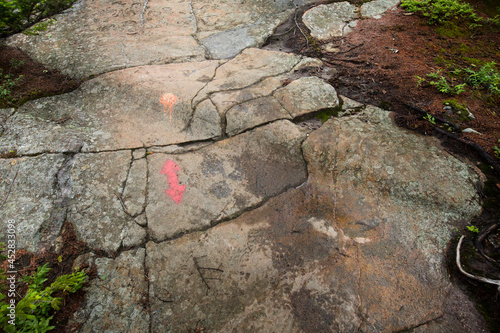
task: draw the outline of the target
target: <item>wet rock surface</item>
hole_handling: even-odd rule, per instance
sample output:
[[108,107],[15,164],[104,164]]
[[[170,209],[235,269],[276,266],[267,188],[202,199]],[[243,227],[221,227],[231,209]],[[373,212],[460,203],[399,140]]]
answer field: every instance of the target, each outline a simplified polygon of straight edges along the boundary
[[[293,9],[310,1],[227,1],[223,3],[200,1],[161,3],[155,1],[106,3],[97,0],[77,3],[74,8],[56,17],[56,23],[39,36],[14,35],[7,43],[18,46],[42,62],[75,77],[93,77],[72,93],[30,101],[18,109],[0,110],[3,133],[0,139],[0,186],[3,214],[17,221],[18,247],[34,252],[51,249],[65,221],[71,223],[78,239],[86,243],[90,252],[79,257],[73,265],[87,264],[98,272],[86,288],[86,297],[69,324],[79,332],[270,332],[328,332],[428,330],[444,333],[448,327],[470,332],[483,328],[485,323],[462,292],[451,283],[444,264],[446,247],[457,227],[462,227],[482,211],[478,191],[482,179],[477,170],[444,151],[435,141],[395,127],[388,112],[340,96],[321,76],[322,61],[292,54],[258,49],[275,27],[295,13]],[[314,37],[327,39],[345,34],[358,17],[352,4],[341,2],[313,7],[303,18]],[[361,16],[377,16],[398,2],[378,0],[361,5]],[[313,116],[322,111],[338,114],[323,124]],[[335,15],[339,24],[332,28],[317,18],[328,21]],[[449,303],[466,311],[448,311]]]

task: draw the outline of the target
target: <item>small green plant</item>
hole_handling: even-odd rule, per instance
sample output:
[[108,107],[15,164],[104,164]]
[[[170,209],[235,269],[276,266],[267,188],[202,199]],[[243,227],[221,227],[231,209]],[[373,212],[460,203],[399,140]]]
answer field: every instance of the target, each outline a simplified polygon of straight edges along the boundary
[[421,86],[423,82],[424,83],[426,80],[426,79],[421,77],[417,75],[415,77],[417,80],[417,86]]
[[428,121],[432,124],[434,125],[436,124],[435,119],[432,115],[428,114],[425,117],[424,115],[424,119]]
[[[494,151],[495,157],[500,159],[500,148],[497,147],[499,146],[495,146],[493,149]],[[500,143],[500,140],[497,141]]]
[[[429,81],[429,84],[434,87],[440,92],[446,94],[452,94],[455,92],[454,91],[453,87],[449,85],[445,77],[444,76],[440,76],[436,81]],[[434,73],[430,73],[432,74],[428,74],[429,77],[434,78]]]
[[[68,8],[76,1],[74,0],[0,0],[0,37],[5,37],[15,33],[20,32],[55,14],[59,13]],[[45,21],[38,27],[31,31],[36,34],[37,31],[46,30],[49,24],[51,24],[50,21]]]
[[461,70],[465,74],[466,80],[471,86],[478,87],[482,87],[487,89],[493,94],[500,94],[500,74],[496,67],[496,63],[492,61],[483,65],[477,72],[473,70],[468,68]]
[[468,230],[474,233],[479,233],[479,229],[475,226],[466,226]]
[[453,20],[464,20],[474,24],[478,25],[482,20],[475,12],[473,7],[469,4],[458,0],[402,0],[401,7],[410,12],[419,14],[427,18],[427,22],[429,25],[440,24]]
[[10,74],[4,74],[2,69],[0,69],[0,99],[5,99],[10,97],[12,92],[12,89],[23,80],[23,75],[20,75],[16,77],[14,75]]
[[22,67],[25,63],[25,61],[24,60],[20,60],[13,58],[10,62],[11,67],[15,69],[18,69]]
[[51,330],[55,327],[50,325],[50,321],[53,317],[53,313],[60,309],[63,298],[52,296],[55,294],[64,295],[67,293],[73,293],[80,289],[87,280],[87,274],[83,271],[75,271],[71,274],[59,276],[51,285],[44,288],[47,278],[47,274],[50,270],[48,263],[38,268],[33,275],[22,278],[21,281],[29,284],[27,293],[17,304],[15,310],[15,325],[12,325],[8,322],[10,318],[6,315],[9,313],[8,303],[0,302],[0,326],[6,333],[17,332],[38,332],[43,333]]

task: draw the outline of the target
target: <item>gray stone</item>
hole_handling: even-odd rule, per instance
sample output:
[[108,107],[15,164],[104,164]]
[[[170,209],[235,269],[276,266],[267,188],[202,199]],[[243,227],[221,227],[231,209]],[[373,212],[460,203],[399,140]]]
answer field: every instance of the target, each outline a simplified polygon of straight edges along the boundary
[[[264,22],[272,22],[272,20],[277,18],[282,19],[282,17],[293,9],[304,4],[314,2],[311,0],[249,0],[244,2],[237,0],[215,1],[205,1],[192,2],[193,11],[197,18],[197,36],[199,40],[203,40],[212,35],[215,35],[227,31],[249,28],[261,26]],[[256,34],[254,38],[261,38]],[[234,42],[229,39],[228,43]]]
[[427,267],[422,267],[422,271],[432,279],[443,279],[446,274],[444,266],[444,252],[454,230],[480,213],[481,205],[477,190],[480,179],[472,169],[442,150],[430,139],[410,133],[393,125],[389,113],[380,109],[371,106],[353,116],[340,118],[332,118],[319,130],[310,135],[304,146],[304,154],[309,163],[309,182],[322,189],[334,192],[337,204],[336,209],[338,216],[345,216],[341,225],[351,228],[356,236],[366,237],[362,230],[367,223],[380,225],[379,230],[387,230],[391,242],[398,242],[410,249],[418,249],[425,260]]
[[148,150],[150,154],[156,153],[177,154],[183,154],[189,152],[198,150],[202,148],[210,145],[214,143],[211,141],[206,141],[204,142],[199,142],[189,143],[181,145],[172,145],[161,147],[153,147]]
[[[300,145],[305,136],[289,121],[278,121],[250,132],[219,142],[194,152],[178,155],[168,155],[157,153],[149,156],[148,203],[146,210],[148,221],[148,232],[154,241],[160,241],[180,235],[190,231],[206,228],[222,220],[227,219],[261,203],[265,200],[303,182],[306,176]],[[174,189],[179,184],[186,187],[183,197],[176,201],[166,193],[174,180]],[[164,171],[169,160],[177,165],[178,171],[170,163],[169,172]]]
[[[213,332],[275,332],[397,331],[426,325],[441,332],[446,326],[437,321],[442,317],[460,331],[466,327],[460,323],[461,313],[446,310],[458,291],[451,286],[443,260],[451,230],[461,226],[480,212],[476,190],[477,175],[466,165],[444,152],[428,139],[412,134],[393,125],[387,112],[371,107],[355,116],[330,120],[303,143],[309,170],[309,183],[272,198],[263,206],[203,232],[194,232],[174,240],[147,244],[146,266],[149,271],[151,316],[153,332],[184,332],[196,327]],[[471,303],[462,296],[460,307],[469,310]],[[477,322],[479,314],[471,311],[466,318]],[[206,171],[221,172],[225,169],[215,164]],[[436,177],[421,173],[425,164]]]
[[197,95],[193,101],[196,104],[204,100],[212,94],[216,92],[227,91],[232,91],[248,87],[270,77],[276,76],[291,71],[300,61],[301,57],[296,55],[273,51],[267,51],[256,49],[246,49],[240,55],[218,67],[215,76]]
[[132,151],[132,155],[134,160],[143,158],[145,157],[147,152],[146,149],[137,149]]
[[356,101],[344,96],[339,96],[342,102],[342,110],[355,109],[359,109],[365,106],[363,105],[365,104]]
[[294,81],[282,88],[276,91],[274,95],[286,110],[291,114],[293,118],[323,109],[337,108],[339,101],[335,89],[318,77],[305,77]]
[[315,58],[304,57],[293,69],[293,71],[300,71],[306,69],[310,69],[314,68],[318,69],[324,66],[324,62],[319,59]]
[[[172,144],[209,139],[221,135],[220,117],[212,105],[202,105],[195,109],[191,105],[191,100],[212,78],[219,63],[214,61],[141,67],[106,74],[87,82],[76,91],[68,94],[35,100],[24,104],[17,113],[7,120],[4,133],[0,139],[0,152],[5,152],[15,146],[20,154],[35,154],[46,151],[62,152],[83,150],[84,152],[136,148],[147,146]],[[160,97],[167,93],[174,94],[178,99],[172,107],[171,122],[169,109],[160,103]]]
[[341,37],[347,34],[350,30],[348,26],[349,22],[354,20],[357,16],[357,7],[347,2],[339,2],[326,5],[320,5],[312,8],[305,12],[302,18],[303,23],[310,29],[311,36],[321,41],[329,40],[334,37]]
[[87,288],[83,304],[70,321],[69,325],[81,326],[77,332],[84,333],[96,332],[119,333],[149,332],[150,315],[146,308],[148,285],[145,276],[144,264],[145,256],[145,248],[123,252],[115,259],[90,257],[86,256],[78,261],[83,262],[94,262],[97,268],[97,275]]
[[5,109],[0,109],[0,124],[2,124],[3,125],[8,118],[15,112],[15,109],[13,108],[7,108]]
[[[113,253],[117,251],[120,246],[129,247],[136,246],[144,242],[146,231],[137,224],[132,217],[125,212],[121,198],[123,185],[126,180],[132,157],[130,151],[120,151],[95,154],[77,154],[72,172],[73,198],[67,220],[73,224],[77,236],[92,248]],[[127,186],[134,188],[143,188],[146,180],[142,177],[130,177]],[[131,182],[139,182],[138,186]]]
[[12,221],[11,225],[15,227],[16,235],[16,250],[24,249],[28,251],[33,252],[49,250],[59,233],[64,222],[67,207],[68,193],[62,193],[66,188],[63,180],[64,176],[61,171],[67,159],[65,156],[57,154],[48,154],[34,157],[23,157],[8,159],[0,159],[0,190],[1,196],[0,203],[4,221],[0,226],[0,234],[3,240],[7,239],[7,235],[13,233],[8,231],[7,221]]
[[134,219],[136,223],[142,227],[146,227],[147,225],[147,218],[145,213],[142,214],[138,216]]
[[291,119],[291,116],[287,112],[280,104],[275,97],[269,96],[256,99],[240,104],[236,105],[229,110],[226,115],[227,126],[226,131],[229,136],[232,136],[250,128],[276,120],[281,119]]
[[221,115],[225,115],[227,111],[234,106],[254,99],[271,95],[276,89],[282,86],[283,76],[273,77],[267,78],[247,88],[231,91],[220,92],[212,94],[210,98],[216,106]]
[[147,166],[147,162],[145,158],[137,160],[133,160],[128,173],[124,190],[121,196],[125,210],[131,216],[135,217],[144,212],[146,203],[146,196],[147,174],[148,173]]
[[400,3],[400,0],[372,0],[372,1],[365,3],[361,6],[361,16],[365,18],[372,17],[377,19],[382,17],[380,16],[391,8],[395,6]]
[[187,133],[192,137],[199,137],[205,139],[209,139],[218,137],[222,136],[221,129],[222,129],[221,118],[214,104],[209,100],[205,100],[197,105],[192,118],[188,124]]
[[57,69],[69,76],[83,78],[123,68],[152,64],[161,64],[170,62],[192,60],[204,60],[205,50],[196,40],[196,18],[192,12],[190,2],[172,1],[168,3],[127,0],[111,3],[103,0],[81,1],[75,8],[54,17],[56,22],[38,36],[28,36],[21,33],[8,38],[8,45],[20,48],[34,59],[51,68]]
[[288,11],[281,14],[277,17],[275,15],[266,17],[258,20],[250,25],[240,27],[214,34],[201,40],[201,42],[210,54],[210,58],[215,59],[224,59],[233,57],[240,53],[243,50],[250,47],[260,47],[273,32],[275,28],[283,22],[292,12]]

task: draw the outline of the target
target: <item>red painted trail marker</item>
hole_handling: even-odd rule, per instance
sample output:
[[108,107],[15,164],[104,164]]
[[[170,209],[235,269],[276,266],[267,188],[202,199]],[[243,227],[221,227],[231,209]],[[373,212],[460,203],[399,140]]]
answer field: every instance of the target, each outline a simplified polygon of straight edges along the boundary
[[167,176],[169,187],[169,189],[165,190],[165,193],[173,199],[177,204],[181,203],[186,186],[187,185],[180,185],[178,178],[177,173],[180,169],[173,161],[169,159],[164,164],[160,174],[164,174]]

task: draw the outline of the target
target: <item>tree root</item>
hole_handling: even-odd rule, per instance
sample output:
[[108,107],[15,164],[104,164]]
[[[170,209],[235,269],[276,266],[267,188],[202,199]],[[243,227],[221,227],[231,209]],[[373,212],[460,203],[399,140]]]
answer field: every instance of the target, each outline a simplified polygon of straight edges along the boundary
[[462,235],[458,243],[456,253],[456,263],[460,271],[465,275],[470,278],[483,282],[490,284],[493,284],[498,286],[498,290],[500,293],[500,280],[494,280],[487,278],[476,276],[465,271],[462,266],[460,260],[460,248],[463,240],[465,236],[463,235]]

